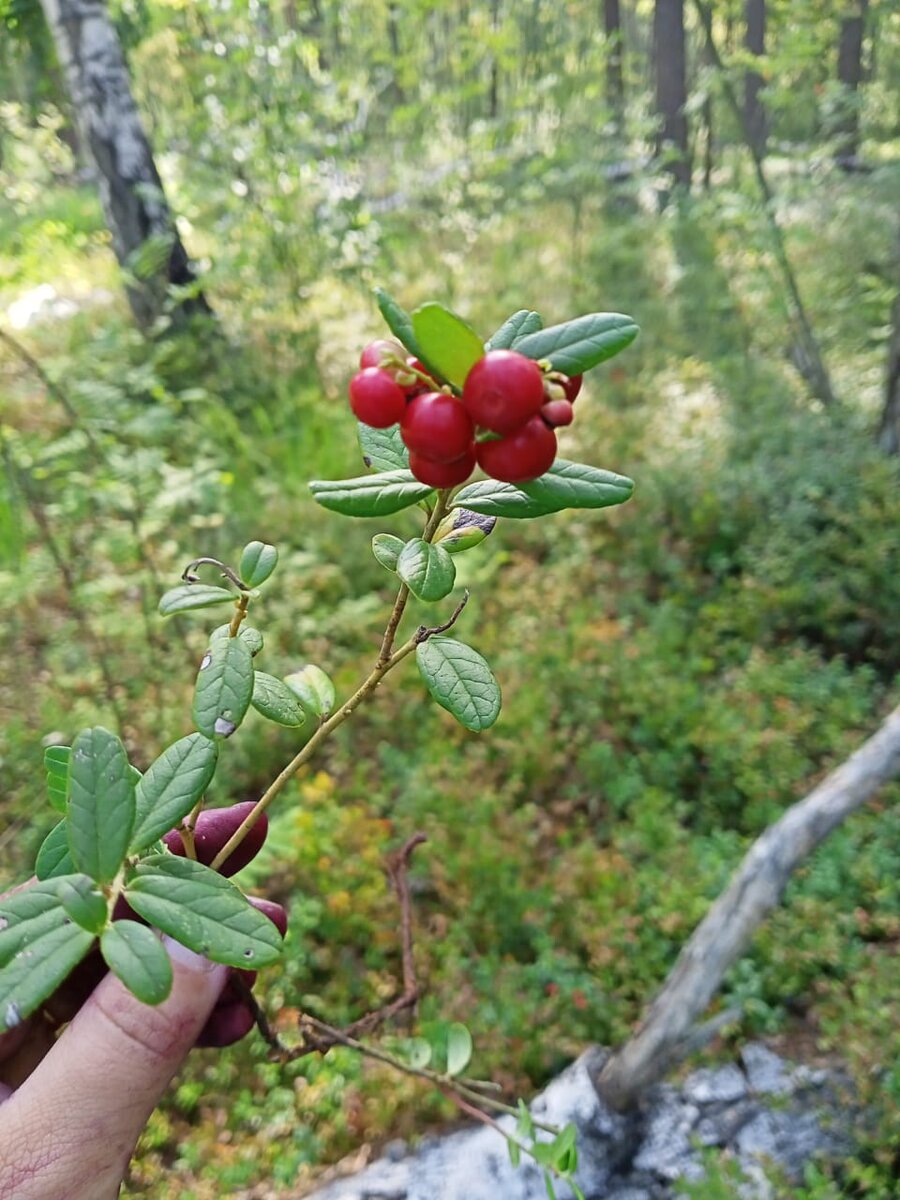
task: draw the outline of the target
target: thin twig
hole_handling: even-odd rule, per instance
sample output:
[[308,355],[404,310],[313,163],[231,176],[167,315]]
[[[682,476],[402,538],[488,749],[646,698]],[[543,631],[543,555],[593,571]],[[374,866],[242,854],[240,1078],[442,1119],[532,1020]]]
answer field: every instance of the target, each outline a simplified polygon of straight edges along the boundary
[[401,931],[403,990],[404,996],[418,995],[418,986],[416,976],[413,945],[412,907],[408,876],[408,870],[411,857],[416,847],[427,841],[426,835],[420,832],[410,837],[400,850],[388,857],[387,866],[389,876],[400,906],[401,916]]

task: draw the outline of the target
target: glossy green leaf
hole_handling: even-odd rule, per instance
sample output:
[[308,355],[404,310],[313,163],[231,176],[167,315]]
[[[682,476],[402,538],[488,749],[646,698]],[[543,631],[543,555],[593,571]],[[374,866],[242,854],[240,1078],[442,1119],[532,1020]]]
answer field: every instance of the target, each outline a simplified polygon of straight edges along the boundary
[[419,670],[432,697],[466,728],[479,733],[488,728],[496,721],[501,705],[500,689],[485,659],[468,645],[451,638],[435,636],[417,646],[416,653]]
[[201,662],[196,681],[193,708],[193,717],[198,730],[210,738],[231,736],[240,724],[249,708],[253,689],[253,676],[252,655],[248,644],[241,638],[217,639],[211,643]]
[[372,517],[389,515],[413,505],[432,494],[433,489],[417,480],[410,471],[400,469],[366,476],[332,481],[312,481],[309,486],[315,500],[325,508],[343,515],[362,517]]
[[486,516],[503,517],[514,519],[532,519],[547,515],[555,510],[539,503],[515,485],[488,479],[465,486],[453,499],[453,508],[464,508]]
[[71,857],[78,871],[101,883],[113,881],[127,853],[135,818],[135,777],[120,739],[102,727],[96,727],[81,732],[73,743],[69,764],[69,796],[67,822]]
[[281,953],[282,939],[274,925],[251,905],[237,887],[213,870],[189,859],[168,855],[146,858],[136,869],[135,876],[125,890],[126,900],[140,916],[191,949],[217,962],[236,967],[258,968],[276,961]]
[[258,541],[253,541],[244,548],[241,556],[238,573],[241,580],[250,588],[257,587],[266,581],[274,571],[278,561],[278,552],[275,546]]
[[173,980],[172,966],[165,948],[152,930],[134,921],[123,919],[115,922],[105,930],[100,941],[100,949],[104,960],[110,969],[136,998],[146,1004],[157,1005],[166,999],[171,991]]
[[334,685],[329,676],[320,668],[313,664],[308,664],[300,670],[285,677],[284,681],[306,710],[316,717],[323,717],[328,715],[334,707],[336,696]]
[[19,951],[6,961],[0,973],[0,1033],[6,1032],[19,1024],[42,1004],[66,978],[77,964],[86,956],[94,941],[94,936],[70,921],[57,901],[55,900],[57,917],[45,921],[42,928],[33,927],[33,934]]
[[[9,962],[19,951],[45,932],[64,924],[68,919],[59,899],[58,893],[60,880],[54,880],[32,883],[0,899],[0,968]],[[70,878],[79,878],[76,874]]]
[[185,611],[204,608],[235,600],[235,593],[223,587],[199,583],[191,584],[185,583],[167,591],[160,600],[158,610],[161,615],[166,616]]
[[552,468],[542,476],[530,482],[518,485],[521,491],[548,511],[558,511],[571,508],[592,509],[618,505],[628,500],[634,491],[634,482],[629,478],[584,464],[557,459]]
[[420,538],[416,538],[406,543],[397,561],[397,574],[415,596],[426,602],[435,602],[449,594],[455,583],[456,570],[454,562],[446,549],[427,542]]
[[273,676],[257,670],[254,674],[254,684],[251,702],[254,708],[269,720],[286,727],[297,727],[305,722],[305,714],[295,695],[285,683]]
[[491,337],[488,342],[486,348],[492,350],[514,348],[516,340],[542,329],[542,320],[538,313],[524,308],[511,315]]
[[59,812],[65,812],[68,795],[68,764],[71,748],[63,746],[51,746],[44,751],[44,764],[46,769],[48,796],[51,806]]
[[553,369],[570,376],[581,374],[622,351],[638,336],[639,328],[630,316],[616,313],[595,313],[582,316],[568,322],[547,328],[520,338],[515,343],[515,350],[535,360],[549,359]]
[[108,923],[108,906],[105,898],[86,875],[74,875],[58,880],[58,893],[59,899],[68,917],[83,929],[95,936],[99,935]]
[[400,435],[399,425],[393,425],[386,429],[377,429],[358,422],[358,439],[366,466],[380,472],[409,469],[409,453]]
[[218,756],[218,743],[201,733],[193,733],[168,746],[148,769],[136,788],[136,819],[129,849],[132,854],[144,850],[170,830],[191,811],[204,794],[214,774]]
[[458,316],[438,303],[430,302],[416,309],[412,315],[413,330],[424,360],[452,385],[461,389],[471,368],[484,354],[484,345],[472,328]]
[[[264,642],[263,637],[259,630],[249,626],[243,625],[240,630],[238,636],[247,646],[254,658],[263,648]],[[228,639],[230,635],[230,623],[217,627],[210,636],[209,641],[210,645],[217,640]]]
[[63,875],[75,873],[76,869],[69,850],[68,831],[65,819],[62,819],[50,832],[41,844],[35,862],[35,874],[39,880],[47,880]]
[[412,318],[383,288],[377,287],[374,292],[379,309],[391,331],[412,355],[421,358],[422,352],[417,340],[413,327]]
[[395,572],[400,555],[406,543],[401,538],[383,533],[374,536],[372,540],[372,548],[373,554],[377,561],[389,571]]
[[447,1073],[451,1076],[456,1076],[463,1073],[471,1060],[473,1049],[473,1043],[469,1030],[462,1023],[452,1023],[448,1030],[447,1053]]

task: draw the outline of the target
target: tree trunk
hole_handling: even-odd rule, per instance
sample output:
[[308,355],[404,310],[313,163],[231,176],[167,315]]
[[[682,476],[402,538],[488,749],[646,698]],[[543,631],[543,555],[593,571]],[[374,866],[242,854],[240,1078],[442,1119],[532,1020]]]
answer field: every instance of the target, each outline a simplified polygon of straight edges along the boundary
[[683,0],[656,0],[654,12],[654,56],[657,110],[662,120],[662,124],[657,143],[657,153],[664,156],[666,165],[676,183],[689,188],[691,179],[691,168],[688,144],[688,125],[685,110],[687,98]]
[[[98,0],[40,0],[67,80],[83,149],[97,170],[102,204],[118,261],[133,274],[126,289],[135,318],[142,327],[149,328],[162,311],[168,285],[194,285],[195,278],[166,201],[160,179],[131,93],[129,77],[119,39],[104,4]],[[180,303],[178,311],[183,315],[210,310],[200,293]],[[146,269],[135,271],[139,251],[145,246]],[[158,247],[158,254],[147,252]]]
[[696,1046],[692,1028],[719,987],[727,970],[743,953],[756,929],[779,901],[792,872],[849,815],[869,799],[879,787],[900,772],[900,710],[898,706],[875,735],[801,801],[794,805],[754,842],[724,893],[720,895],[687,943],[636,1034],[604,1063],[594,1083],[600,1096],[610,1107],[621,1111],[633,1106],[642,1092],[661,1077]]
[[[765,109],[758,95],[765,84],[762,77],[757,71],[747,70],[744,79],[744,102],[745,122],[748,138],[760,158],[765,157],[767,136],[767,121]],[[765,55],[766,11],[765,0],[746,0],[745,7],[746,26],[744,44],[748,52],[757,57]]]
[[868,0],[856,0],[847,16],[841,20],[838,53],[837,79],[842,86],[841,110],[836,130],[838,137],[835,159],[837,163],[846,169],[853,170],[858,160],[859,140],[859,86],[863,78],[862,55]]
[[879,433],[879,444],[886,453],[893,455],[900,454],[900,290],[894,297],[892,308],[891,334],[889,339],[885,397]]
[[604,27],[606,39],[606,67],[605,76],[607,104],[611,112],[617,132],[621,134],[624,123],[625,100],[623,62],[623,43],[620,6],[619,0],[604,0]]

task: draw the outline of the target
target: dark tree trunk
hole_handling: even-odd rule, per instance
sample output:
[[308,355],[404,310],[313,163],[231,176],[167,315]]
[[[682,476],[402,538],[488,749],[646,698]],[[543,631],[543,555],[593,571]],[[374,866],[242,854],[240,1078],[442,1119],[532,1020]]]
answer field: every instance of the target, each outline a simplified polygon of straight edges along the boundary
[[[83,151],[96,168],[102,204],[118,261],[133,275],[126,289],[135,318],[142,327],[149,328],[162,311],[169,285],[192,285],[197,281],[175,226],[130,88],[130,81],[119,39],[104,4],[98,0],[41,0],[70,92]],[[182,316],[210,310],[200,293],[182,302],[177,311]],[[147,266],[136,279],[135,264],[138,253],[150,240],[159,247],[159,254],[146,254]]]
[[624,122],[625,99],[623,61],[623,41],[620,6],[619,0],[604,0],[604,27],[606,38],[606,73],[605,77],[607,104],[612,114],[617,131],[621,133]]
[[[745,121],[748,139],[760,157],[764,157],[766,151],[767,131],[766,112],[759,95],[764,85],[763,77],[756,71],[749,70],[745,73],[744,84],[744,101]],[[766,15],[766,0],[746,0],[745,7],[746,26],[744,44],[748,52],[758,58],[765,54]]]
[[879,443],[886,453],[894,455],[900,454],[900,290],[894,297],[892,308],[891,334],[889,339],[885,397],[879,433]]
[[841,20],[838,53],[838,80],[842,87],[841,109],[837,128],[838,142],[836,152],[836,162],[848,169],[853,169],[858,160],[859,140],[859,86],[863,79],[862,56],[868,0],[856,0],[847,15]]
[[676,183],[685,187],[690,187],[691,169],[688,141],[688,126],[685,108],[687,97],[683,0],[656,0],[654,15],[654,56],[657,110],[662,122],[657,144],[657,152],[665,158],[666,165]]

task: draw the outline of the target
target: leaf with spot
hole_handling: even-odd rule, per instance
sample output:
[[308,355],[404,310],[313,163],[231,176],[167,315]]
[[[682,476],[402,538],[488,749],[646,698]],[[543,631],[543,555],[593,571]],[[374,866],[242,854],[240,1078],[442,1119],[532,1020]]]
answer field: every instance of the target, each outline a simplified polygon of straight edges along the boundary
[[542,329],[542,321],[540,315],[534,311],[523,309],[511,315],[491,337],[486,346],[487,350],[508,349],[515,348],[516,340]]
[[466,728],[475,732],[486,730],[496,721],[501,705],[500,689],[485,659],[469,646],[454,639],[434,635],[416,648],[417,665],[431,696]]
[[449,594],[455,584],[456,568],[452,558],[445,548],[431,544],[420,537],[408,541],[399,556],[396,568],[397,574],[415,596],[426,602],[436,602]]
[[407,470],[409,466],[409,453],[400,435],[399,425],[393,425],[385,429],[377,429],[358,422],[358,439],[366,466],[380,472],[396,470]]
[[376,517],[389,515],[414,505],[432,494],[433,489],[417,480],[409,470],[398,469],[365,476],[333,481],[311,481],[309,486],[314,498],[322,507],[344,515],[360,517]]
[[287,685],[279,679],[269,674],[256,670],[254,674],[254,685],[251,703],[260,714],[277,724],[288,727],[297,727],[305,722],[305,714],[295,695]]
[[204,794],[215,772],[219,750],[218,742],[200,733],[192,733],[167,747],[148,769],[136,787],[136,820],[129,849],[132,854],[144,850],[170,830],[191,811]]
[[569,376],[581,374],[616,355],[632,343],[639,333],[639,326],[627,315],[615,313],[594,313],[517,338],[513,346],[516,351],[535,360],[549,360],[552,368]]
[[213,640],[202,660],[196,680],[193,707],[193,717],[198,730],[209,738],[231,736],[243,720],[250,705],[253,689],[253,675],[252,654],[248,643],[239,637]]
[[102,727],[95,727],[81,732],[74,741],[69,761],[69,793],[67,823],[70,853],[77,870],[99,883],[112,882],[127,853],[135,818],[135,775],[120,739]]
[[186,611],[205,608],[235,600],[235,593],[223,587],[199,583],[193,584],[185,583],[174,588],[165,593],[159,602],[158,610],[161,615],[167,616]]
[[171,992],[173,977],[170,959],[159,939],[149,928],[131,920],[123,919],[115,922],[105,930],[100,941],[101,955],[110,969],[137,999],[147,1004],[156,1005],[165,1000]]
[[281,955],[282,937],[271,921],[251,905],[238,888],[213,870],[189,859],[168,855],[148,857],[138,865],[124,892],[127,901],[140,916],[192,950],[222,964],[237,967],[258,968],[276,961]]

